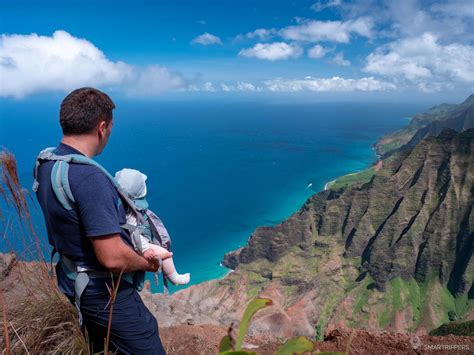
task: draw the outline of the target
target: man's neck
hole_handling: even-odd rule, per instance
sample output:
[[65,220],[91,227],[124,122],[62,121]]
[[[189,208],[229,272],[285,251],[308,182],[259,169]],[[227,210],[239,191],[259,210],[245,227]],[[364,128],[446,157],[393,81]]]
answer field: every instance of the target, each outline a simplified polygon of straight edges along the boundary
[[61,143],[66,144],[74,148],[86,156],[90,158],[96,155],[96,147],[95,149],[96,143],[94,138],[87,135],[83,135],[77,136],[69,135],[71,136],[63,136]]

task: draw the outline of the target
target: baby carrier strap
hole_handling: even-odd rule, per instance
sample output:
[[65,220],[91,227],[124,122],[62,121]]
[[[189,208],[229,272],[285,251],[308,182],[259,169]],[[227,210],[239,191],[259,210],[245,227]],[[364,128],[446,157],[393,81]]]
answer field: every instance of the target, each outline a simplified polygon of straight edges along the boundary
[[143,217],[133,202],[121,188],[120,186],[113,176],[103,167],[97,162],[81,154],[73,154],[61,155],[55,154],[55,147],[49,147],[40,152],[36,160],[34,171],[34,180],[32,189],[35,193],[39,187],[39,183],[37,179],[39,166],[45,161],[54,161],[51,177],[52,188],[61,205],[67,210],[71,210],[76,202],[70,188],[68,176],[69,166],[71,163],[95,166],[106,175],[115,187],[120,197],[133,212],[136,216],[138,222],[142,224],[144,223]]

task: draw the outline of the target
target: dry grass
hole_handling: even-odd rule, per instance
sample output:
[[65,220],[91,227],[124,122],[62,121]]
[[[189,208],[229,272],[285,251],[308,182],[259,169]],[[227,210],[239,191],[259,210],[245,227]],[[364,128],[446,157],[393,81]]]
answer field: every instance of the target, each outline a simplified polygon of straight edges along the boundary
[[[25,269],[18,273],[14,288],[22,292],[15,294],[9,289],[0,289],[1,323],[0,344],[5,344],[4,353],[9,354],[48,354],[52,353],[71,354],[89,354],[88,348],[77,321],[77,314],[74,308],[66,298],[61,294],[56,285],[55,278],[50,276],[48,272],[48,267],[41,249],[40,237],[36,234],[32,225],[27,202],[28,191],[22,188],[18,177],[16,161],[13,155],[3,150],[0,154],[0,227],[0,235],[4,235],[5,245],[14,245],[10,238],[16,238],[16,246],[22,243],[23,252],[28,255],[28,259],[41,260],[33,265],[26,263],[21,264]],[[2,212],[2,206],[7,207]],[[8,215],[8,219],[3,218]]]
[[[0,169],[1,175],[0,194],[7,203],[15,208],[19,216],[23,220],[30,221],[30,215],[25,195],[26,195],[20,184],[17,172],[17,165],[13,154],[7,151],[0,152]],[[9,195],[8,197],[7,191]]]
[[11,351],[14,353],[23,353],[25,350],[32,354],[88,354],[87,345],[83,336],[77,323],[77,315],[73,306],[62,296],[53,292],[50,296],[37,300],[25,299],[15,311],[10,314],[9,326],[11,335]]

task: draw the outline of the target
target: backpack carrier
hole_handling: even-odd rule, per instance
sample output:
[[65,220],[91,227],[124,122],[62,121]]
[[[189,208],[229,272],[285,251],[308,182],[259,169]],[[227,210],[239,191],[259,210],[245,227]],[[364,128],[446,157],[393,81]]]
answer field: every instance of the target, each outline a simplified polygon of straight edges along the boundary
[[[146,227],[150,228],[151,233],[149,233],[152,243],[158,244],[160,239],[159,230],[154,224],[149,222],[149,218],[144,211],[140,211],[135,204],[121,188],[119,184],[111,174],[97,162],[83,155],[77,154],[59,155],[55,154],[55,147],[43,149],[37,157],[34,169],[34,179],[32,190],[36,193],[40,185],[37,179],[39,166],[46,161],[54,161],[51,176],[52,188],[56,197],[64,209],[69,211],[75,209],[75,200],[69,185],[68,173],[70,164],[81,164],[94,166],[101,170],[110,180],[115,187],[119,195],[119,203],[124,203],[126,207],[133,213],[137,221],[137,226],[126,224],[119,226],[128,232],[135,251],[140,253],[142,249],[140,237]],[[112,275],[110,271],[99,270],[95,270],[85,265],[79,265],[64,255],[60,255],[59,264],[70,280],[74,281],[75,305],[79,314],[79,321],[82,326],[83,320],[80,308],[80,299],[91,278],[110,278]],[[139,291],[143,288],[145,272],[134,272],[122,274],[122,279],[131,284]],[[162,268],[162,260],[158,258],[159,262],[159,269],[155,275],[155,282],[158,282],[158,275]],[[54,245],[51,255],[51,273],[54,255],[58,252]],[[167,284],[166,280],[163,276],[164,284],[164,292],[168,294]]]

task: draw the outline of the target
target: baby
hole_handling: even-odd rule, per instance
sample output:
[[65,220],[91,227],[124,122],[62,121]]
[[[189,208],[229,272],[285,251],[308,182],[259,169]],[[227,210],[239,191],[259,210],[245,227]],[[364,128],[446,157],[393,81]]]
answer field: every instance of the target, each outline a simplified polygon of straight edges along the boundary
[[[139,171],[134,169],[122,169],[115,174],[115,178],[124,191],[135,204],[137,208],[142,214],[148,223],[144,226],[143,231],[140,235],[141,246],[138,249],[146,259],[152,259],[165,252],[170,251],[171,247],[171,241],[168,233],[166,229],[158,216],[148,209],[148,204],[145,198],[147,193],[146,181],[147,176]],[[183,285],[190,282],[190,273],[180,274],[176,271],[172,257],[163,260],[163,272],[165,277],[174,285]],[[136,217],[132,211],[126,211],[127,224],[134,226],[138,225]],[[159,245],[151,242],[151,235],[159,237]]]

